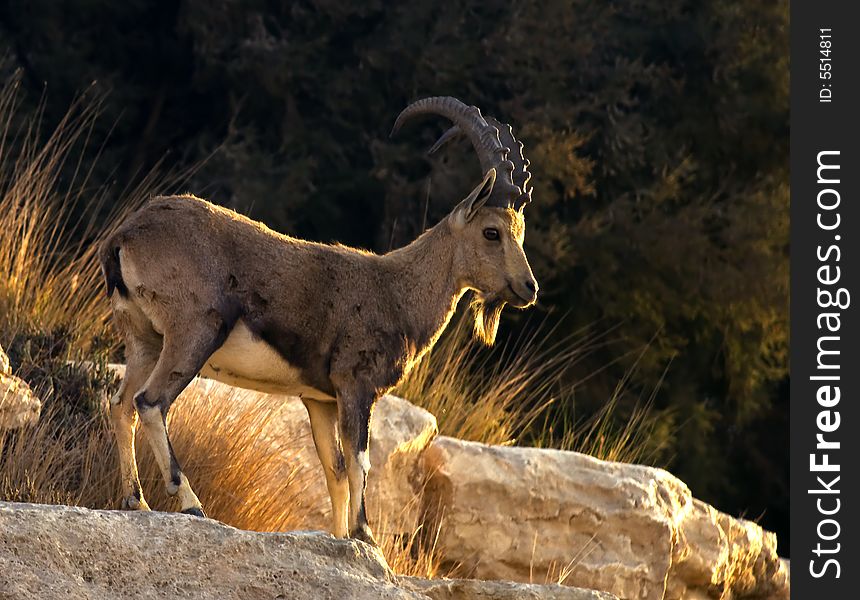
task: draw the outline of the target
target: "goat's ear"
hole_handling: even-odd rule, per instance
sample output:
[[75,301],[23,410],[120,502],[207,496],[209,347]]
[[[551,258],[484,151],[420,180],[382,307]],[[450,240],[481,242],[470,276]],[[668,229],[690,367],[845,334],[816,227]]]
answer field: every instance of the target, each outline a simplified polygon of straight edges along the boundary
[[491,168],[485,175],[481,183],[476,186],[465,199],[459,203],[452,213],[455,223],[459,225],[464,225],[472,219],[480,208],[487,202],[493,189],[496,177],[496,172],[495,168]]

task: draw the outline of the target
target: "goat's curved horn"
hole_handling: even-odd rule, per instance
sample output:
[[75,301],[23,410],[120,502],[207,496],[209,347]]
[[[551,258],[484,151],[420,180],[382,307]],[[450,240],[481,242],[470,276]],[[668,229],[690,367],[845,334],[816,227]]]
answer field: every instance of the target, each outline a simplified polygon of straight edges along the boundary
[[[495,167],[498,174],[491,196],[485,205],[503,207],[512,207],[524,191],[515,185],[512,178],[515,167],[514,163],[508,160],[509,148],[502,144],[497,127],[487,122],[477,107],[470,107],[453,97],[430,97],[415,102],[406,107],[396,119],[391,135],[395,134],[407,120],[422,114],[435,114],[443,116],[452,121],[459,133],[465,134],[469,139],[478,156],[483,174]],[[430,150],[436,150],[453,137],[449,130]]]
[[431,97],[416,101],[405,108],[396,119],[391,135],[396,134],[405,122],[416,116],[424,114],[435,114],[443,116],[452,121],[464,133],[468,136],[477,153],[482,169],[484,173],[506,158],[506,150],[499,140],[498,131],[487,123],[476,106],[470,107],[453,97]]

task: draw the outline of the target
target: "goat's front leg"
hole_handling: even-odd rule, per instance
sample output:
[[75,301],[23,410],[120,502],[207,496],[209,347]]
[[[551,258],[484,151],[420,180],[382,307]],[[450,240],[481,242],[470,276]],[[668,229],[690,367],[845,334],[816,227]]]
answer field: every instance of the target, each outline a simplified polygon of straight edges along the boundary
[[370,422],[374,400],[372,395],[346,393],[338,396],[339,427],[344,449],[344,454],[350,493],[348,522],[349,526],[349,536],[376,546],[377,545],[367,521],[365,503],[366,480],[370,468],[369,447]]
[[344,457],[337,431],[338,425],[338,407],[336,403],[319,401],[302,398],[309,414],[313,438],[319,459],[323,468],[332,507],[332,532],[336,537],[345,538],[349,532],[347,510],[349,499],[349,489]]

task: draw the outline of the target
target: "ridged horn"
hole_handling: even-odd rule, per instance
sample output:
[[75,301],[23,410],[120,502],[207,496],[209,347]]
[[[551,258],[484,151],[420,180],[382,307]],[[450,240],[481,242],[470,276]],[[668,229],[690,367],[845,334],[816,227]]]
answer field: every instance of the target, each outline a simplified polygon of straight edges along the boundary
[[415,102],[406,107],[396,119],[391,135],[395,135],[406,121],[418,115],[433,114],[445,117],[454,123],[454,128],[448,130],[430,150],[434,151],[458,135],[462,134],[467,136],[477,154],[483,174],[495,167],[497,174],[496,181],[487,205],[501,207],[515,207],[524,191],[514,184],[513,177],[515,166],[508,158],[511,149],[500,141],[500,130],[493,124],[487,122],[477,107],[466,105],[454,97],[430,97]]
[[514,210],[520,210],[531,201],[533,186],[528,186],[532,174],[527,170],[531,162],[524,157],[524,145],[514,137],[512,126],[501,122],[487,115],[486,120],[498,130],[501,143],[512,150],[507,157],[514,163],[514,170],[512,174],[512,183],[521,190],[521,196],[514,201],[513,206]]

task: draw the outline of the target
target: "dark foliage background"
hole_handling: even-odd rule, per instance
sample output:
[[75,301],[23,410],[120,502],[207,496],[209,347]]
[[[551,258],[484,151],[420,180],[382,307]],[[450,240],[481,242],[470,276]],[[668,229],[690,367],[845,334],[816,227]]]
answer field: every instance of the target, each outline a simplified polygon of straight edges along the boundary
[[[90,146],[103,154],[95,165],[94,185],[135,179],[159,162],[177,170],[207,159],[188,186],[192,192],[247,213],[284,232],[319,240],[335,240],[381,251],[406,243],[445,213],[479,178],[477,161],[463,143],[430,160],[424,153],[444,126],[437,119],[411,125],[394,140],[387,137],[395,116],[409,101],[425,95],[455,95],[514,125],[533,164],[535,202],[529,207],[527,249],[543,290],[540,308],[562,336],[587,325],[612,330],[611,340],[569,374],[572,382],[599,371],[576,390],[576,419],[595,412],[646,346],[620,404],[629,410],[655,387],[657,461],[684,479],[698,496],[727,511],[757,519],[780,534],[783,552],[788,549],[788,4],[724,0],[507,1],[471,0],[414,3],[234,0],[11,0],[0,4],[0,47],[4,72],[23,71],[23,115],[43,107],[47,123],[58,121],[74,97],[85,91],[105,100]],[[520,315],[511,315],[502,328],[515,331],[532,326]],[[573,407],[559,406],[559,418],[573,418]]]

